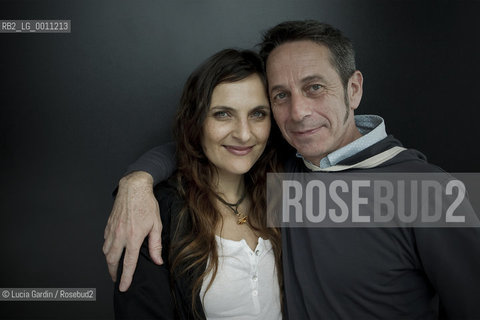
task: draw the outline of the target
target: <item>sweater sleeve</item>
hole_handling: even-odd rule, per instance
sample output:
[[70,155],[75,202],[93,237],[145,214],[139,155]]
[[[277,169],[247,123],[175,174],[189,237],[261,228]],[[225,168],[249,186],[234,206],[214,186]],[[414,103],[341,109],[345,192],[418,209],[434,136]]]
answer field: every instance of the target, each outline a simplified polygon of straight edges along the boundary
[[148,151],[133,163],[129,165],[124,175],[126,175],[134,171],[144,171],[152,175],[154,181],[154,185],[166,180],[171,176],[176,169],[176,145],[174,142],[170,142],[156,147]]

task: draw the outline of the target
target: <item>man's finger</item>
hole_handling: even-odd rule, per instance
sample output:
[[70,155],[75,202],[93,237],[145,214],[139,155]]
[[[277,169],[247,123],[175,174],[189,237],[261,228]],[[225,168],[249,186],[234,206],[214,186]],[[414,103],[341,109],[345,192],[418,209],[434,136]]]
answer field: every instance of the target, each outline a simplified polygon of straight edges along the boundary
[[111,277],[114,282],[116,281],[117,270],[118,268],[118,264],[122,254],[124,245],[121,243],[116,243],[114,241],[106,254],[106,259],[109,272]]
[[125,252],[125,256],[123,262],[123,269],[119,289],[121,292],[125,292],[130,286],[132,281],[138,258],[140,247],[132,248],[127,247]]
[[149,253],[152,259],[157,265],[161,265],[163,264],[163,260],[161,256],[162,247],[161,238],[162,225],[160,221],[156,222],[155,222],[153,227],[149,235],[148,241]]
[[114,283],[116,280],[116,276],[118,265],[118,261],[120,260],[120,256],[117,257],[117,253],[113,250],[112,251],[113,237],[111,236],[107,238],[106,237],[104,244],[102,248],[103,253],[105,256],[109,273]]
[[112,237],[106,237],[102,249],[103,252],[105,256],[107,256],[109,252],[113,241]]
[[108,270],[110,275],[113,282],[116,282],[117,271],[118,267],[118,263],[114,264],[109,264],[107,263]]
[[114,215],[114,210],[111,211],[113,212],[111,212],[109,217],[107,221],[107,224],[104,230],[104,239],[106,239],[110,233],[111,232],[112,218],[113,213]]

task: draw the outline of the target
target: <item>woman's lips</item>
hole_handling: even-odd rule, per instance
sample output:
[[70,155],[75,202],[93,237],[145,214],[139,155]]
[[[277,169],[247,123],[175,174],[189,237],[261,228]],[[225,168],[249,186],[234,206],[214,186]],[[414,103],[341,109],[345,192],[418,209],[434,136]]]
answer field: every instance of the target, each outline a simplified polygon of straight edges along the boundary
[[252,151],[253,147],[254,146],[247,146],[249,147],[243,146],[230,146],[224,145],[225,148],[231,153],[235,155],[241,156],[246,155]]

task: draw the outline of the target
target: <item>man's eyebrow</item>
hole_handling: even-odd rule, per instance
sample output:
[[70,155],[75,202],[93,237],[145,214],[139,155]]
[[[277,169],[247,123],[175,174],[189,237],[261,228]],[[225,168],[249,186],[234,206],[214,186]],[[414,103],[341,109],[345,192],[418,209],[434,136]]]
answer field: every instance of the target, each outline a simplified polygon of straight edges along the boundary
[[273,87],[271,89],[270,87],[270,92],[277,91],[277,90],[281,90],[285,87],[282,85],[277,85]]
[[[315,74],[315,75],[306,76],[299,81],[303,84],[314,81],[317,81],[326,82],[326,80],[323,76]],[[282,85],[276,85],[271,88],[270,87],[270,92],[277,91],[275,90],[280,90],[284,89],[284,86]]]
[[301,80],[302,83],[306,83],[314,81],[320,81],[324,82],[326,81],[324,77],[320,75],[310,75],[312,76],[308,76],[302,79]]

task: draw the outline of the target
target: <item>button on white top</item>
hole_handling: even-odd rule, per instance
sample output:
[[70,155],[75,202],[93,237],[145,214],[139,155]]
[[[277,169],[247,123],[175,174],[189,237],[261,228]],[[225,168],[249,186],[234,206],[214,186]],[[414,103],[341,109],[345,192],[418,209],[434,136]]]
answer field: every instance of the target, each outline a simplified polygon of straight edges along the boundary
[[[217,274],[209,290],[205,292],[211,278],[211,274],[205,277],[200,293],[201,300],[205,293],[203,305],[206,317],[210,320],[225,319],[251,320],[255,319],[276,320],[281,319],[280,299],[278,282],[273,251],[270,241],[259,238],[256,250],[252,251],[245,240],[235,241],[222,238],[216,236],[219,260]],[[252,259],[251,256],[255,253],[256,257]]]

